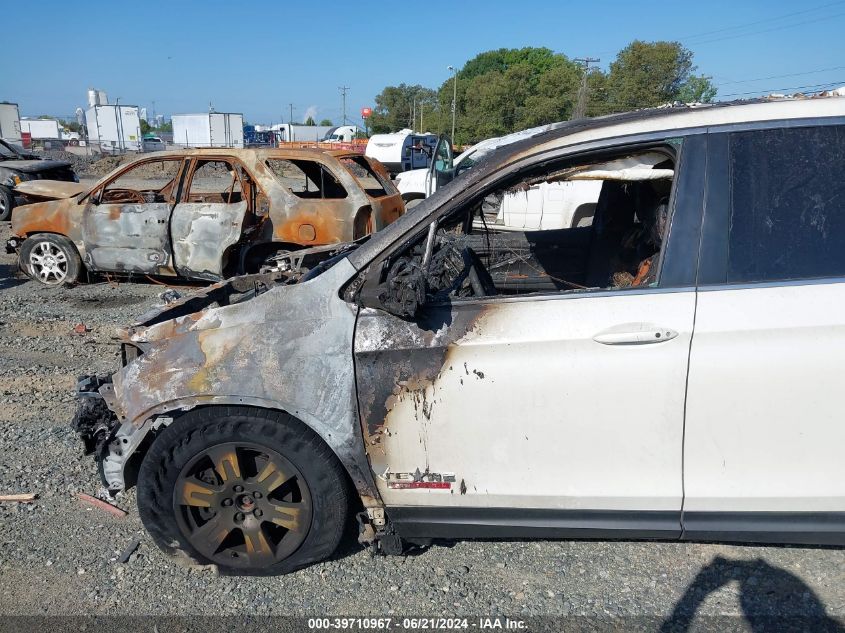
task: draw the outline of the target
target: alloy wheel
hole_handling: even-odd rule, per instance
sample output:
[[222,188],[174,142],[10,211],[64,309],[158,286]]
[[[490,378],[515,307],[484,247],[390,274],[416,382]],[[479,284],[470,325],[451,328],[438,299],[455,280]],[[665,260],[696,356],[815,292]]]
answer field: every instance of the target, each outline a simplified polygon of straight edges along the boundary
[[194,548],[208,559],[227,566],[240,567],[266,567],[284,559],[294,552],[306,538],[312,517],[311,494],[303,476],[291,462],[276,452],[255,444],[239,443],[226,443],[213,446],[201,452],[186,464],[177,478],[173,499],[173,505],[179,529]]
[[64,250],[52,242],[43,241],[36,244],[29,255],[29,262],[35,276],[43,283],[50,285],[58,285],[66,280],[68,272],[68,258]]

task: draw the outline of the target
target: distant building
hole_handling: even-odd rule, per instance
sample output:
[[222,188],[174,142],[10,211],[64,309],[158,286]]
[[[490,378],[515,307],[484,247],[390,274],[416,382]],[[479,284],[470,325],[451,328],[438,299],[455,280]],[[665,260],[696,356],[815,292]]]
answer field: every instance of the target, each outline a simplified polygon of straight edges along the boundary
[[146,107],[142,107],[141,109],[140,107],[140,119],[143,120],[149,124],[149,120]]

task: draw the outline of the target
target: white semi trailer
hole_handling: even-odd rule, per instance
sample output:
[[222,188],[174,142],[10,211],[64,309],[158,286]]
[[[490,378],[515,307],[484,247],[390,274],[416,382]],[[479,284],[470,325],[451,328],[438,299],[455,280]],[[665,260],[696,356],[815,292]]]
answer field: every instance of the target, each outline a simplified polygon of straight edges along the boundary
[[244,148],[243,121],[243,115],[239,113],[228,113],[212,112],[196,114],[178,114],[172,116],[173,134],[173,143],[183,147],[200,148],[221,147]]
[[89,143],[107,153],[128,151],[139,152],[143,150],[140,124],[139,107],[129,105],[95,105],[86,110],[85,115]]
[[19,108],[16,103],[2,102],[0,105],[0,139],[17,144],[21,144],[21,130]]

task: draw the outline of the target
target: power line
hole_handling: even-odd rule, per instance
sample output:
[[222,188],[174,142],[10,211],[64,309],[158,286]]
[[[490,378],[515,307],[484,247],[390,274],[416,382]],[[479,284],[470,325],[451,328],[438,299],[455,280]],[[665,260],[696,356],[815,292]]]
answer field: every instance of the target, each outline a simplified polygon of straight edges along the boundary
[[746,33],[736,34],[718,38],[693,42],[685,42],[692,46],[700,46],[705,44],[762,34],[796,27],[827,20],[845,15],[845,13],[838,13],[833,15],[823,16],[801,22],[794,23]]
[[820,90],[839,85],[845,85],[845,80],[834,81],[810,85],[797,86],[759,90],[721,95],[722,97],[741,96],[759,94],[768,94],[780,92],[787,92],[804,90],[809,89],[816,90]]
[[755,21],[736,26],[719,29],[681,37],[677,39],[686,40],[724,32],[741,29],[760,24],[779,21],[786,18],[813,12],[836,5],[845,4],[845,0],[837,0],[839,1],[829,3],[812,8],[785,14],[773,17]]
[[760,81],[792,77],[800,76],[817,73],[845,69],[845,66],[838,66],[827,68],[807,71],[780,75],[771,76],[753,79],[731,81],[727,81],[716,84],[717,87],[725,85],[750,83]]
[[[672,38],[692,46],[727,40],[796,27],[845,15],[841,13],[819,17],[803,21],[745,33],[737,33],[718,38],[705,39],[700,41],[694,41],[698,38],[720,33],[739,30],[761,24],[774,22],[799,15],[803,15],[839,5],[845,4],[845,0],[840,0],[812,8],[780,15],[735,26],[696,34]],[[599,51],[599,55],[618,53],[620,49],[613,50]]]

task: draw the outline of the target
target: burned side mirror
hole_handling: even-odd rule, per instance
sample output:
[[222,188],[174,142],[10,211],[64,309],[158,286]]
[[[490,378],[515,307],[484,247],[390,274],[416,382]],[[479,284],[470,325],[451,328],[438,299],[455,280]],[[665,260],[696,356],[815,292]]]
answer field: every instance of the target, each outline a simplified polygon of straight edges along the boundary
[[413,319],[417,314],[426,300],[427,285],[426,276],[419,263],[412,258],[403,257],[398,259],[391,265],[384,282],[368,290],[365,286],[362,290],[359,301],[362,306],[377,308],[403,319]]

